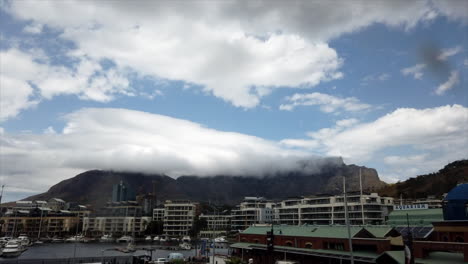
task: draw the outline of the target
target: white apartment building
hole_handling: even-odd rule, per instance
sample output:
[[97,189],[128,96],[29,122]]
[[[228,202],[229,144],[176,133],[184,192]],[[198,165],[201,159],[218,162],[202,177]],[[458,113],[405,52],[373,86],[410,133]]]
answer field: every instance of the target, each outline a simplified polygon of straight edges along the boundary
[[207,227],[205,230],[201,230],[200,233],[200,237],[214,238],[220,236],[225,235],[226,231],[230,230],[231,226],[231,220],[232,216],[230,215],[212,215],[214,214],[206,215],[202,214],[198,217],[201,219],[205,219],[207,223]]
[[[275,207],[275,222],[279,224],[297,225],[310,224],[324,225],[337,224],[345,224],[345,220],[344,199],[342,195],[336,195],[334,196],[320,196],[288,199],[278,203]],[[393,198],[387,197],[380,197],[377,193],[365,194],[362,195],[353,193],[347,195],[348,211],[349,220],[351,225],[374,224],[383,224],[385,221],[394,203]]]
[[274,209],[273,211],[274,203],[269,201],[262,197],[245,197],[243,201],[235,209],[231,211],[231,230],[235,231],[244,230],[250,226],[254,224],[260,224],[269,223],[273,222],[274,216]]
[[153,221],[164,221],[165,208],[154,208],[153,211]]
[[147,225],[151,222],[152,218],[145,216],[141,217],[109,216],[99,216],[95,217],[85,217],[83,220],[83,229],[85,233],[90,234],[98,234],[133,235],[131,234],[139,235],[143,233],[146,229]]
[[198,204],[187,201],[179,200],[181,201],[173,201],[167,200],[164,205],[164,234],[177,237],[184,236],[189,234],[189,230],[192,228],[195,216],[198,214]]

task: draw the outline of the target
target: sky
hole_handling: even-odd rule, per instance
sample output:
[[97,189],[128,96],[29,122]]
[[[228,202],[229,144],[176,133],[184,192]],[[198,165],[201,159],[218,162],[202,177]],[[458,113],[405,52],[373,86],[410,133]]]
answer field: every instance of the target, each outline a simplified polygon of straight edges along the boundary
[[307,160],[312,171],[329,157],[341,157],[345,163],[375,168],[382,180],[391,183],[439,170],[449,162],[468,158],[468,92],[466,79],[468,68],[468,1],[461,1],[123,1],[14,1],[0,0],[0,183],[5,184],[4,202],[46,191],[53,184],[90,169],[106,169],[166,174],[173,177],[184,175],[263,175],[300,168]]

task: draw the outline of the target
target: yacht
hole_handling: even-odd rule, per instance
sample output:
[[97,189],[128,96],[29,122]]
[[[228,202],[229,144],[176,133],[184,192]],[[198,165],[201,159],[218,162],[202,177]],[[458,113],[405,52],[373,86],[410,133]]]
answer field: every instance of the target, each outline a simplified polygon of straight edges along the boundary
[[17,239],[18,240],[20,241],[23,246],[28,246],[31,242],[27,235],[25,234],[20,234]]
[[53,239],[52,237],[51,243],[63,243],[65,240],[62,238],[58,237],[54,237]]
[[8,242],[2,252],[2,257],[17,257],[21,255],[26,249],[26,248],[22,243],[20,240],[19,240],[16,239],[8,241]]
[[82,235],[76,235],[74,236],[73,236],[69,238],[66,239],[66,242],[83,242],[84,240],[84,236]]
[[153,241],[152,237],[151,236],[147,236],[145,239],[146,242],[150,242]]
[[183,250],[190,250],[191,248],[191,244],[186,242],[183,242],[179,244],[179,248]]
[[216,243],[227,243],[227,241],[225,237],[223,236],[221,236],[214,239],[215,244]]
[[113,236],[109,234],[105,234],[102,236],[101,237],[99,241],[105,243],[110,243],[115,241],[116,240],[112,237]]
[[186,243],[190,243],[191,241],[191,240],[190,236],[183,236],[181,241]]
[[117,242],[120,243],[129,243],[133,242],[133,238],[130,236],[125,235],[117,239]]
[[153,241],[157,242],[155,241],[159,242],[160,240],[159,236],[155,236],[153,240]]

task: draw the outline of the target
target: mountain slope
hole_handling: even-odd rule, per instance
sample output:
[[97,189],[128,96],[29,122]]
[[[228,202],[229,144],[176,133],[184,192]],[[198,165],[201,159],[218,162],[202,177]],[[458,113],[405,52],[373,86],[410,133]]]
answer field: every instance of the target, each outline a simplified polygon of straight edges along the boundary
[[245,196],[263,196],[267,198],[280,199],[293,196],[310,195],[320,193],[337,193],[342,191],[342,175],[347,177],[349,190],[359,190],[359,170],[362,170],[363,186],[364,190],[373,191],[385,185],[378,177],[376,170],[342,163],[323,165],[317,173],[309,173],[302,171],[294,171],[267,176],[242,175],[238,176],[226,176],[222,175],[210,177],[188,176],[182,176],[176,179],[163,175],[150,175],[138,173],[93,170],[82,173],[70,179],[65,180],[53,186],[45,193],[26,198],[27,199],[48,199],[54,197],[61,198],[67,201],[73,201],[96,206],[101,206],[111,199],[112,193],[112,185],[123,181],[140,194],[151,192],[155,183],[158,199],[162,201],[166,199],[189,199],[195,201],[209,201],[232,205],[238,203]]
[[387,196],[398,197],[402,194],[406,198],[425,198],[429,195],[441,196],[449,191],[459,183],[464,183],[468,182],[468,160],[461,160],[450,163],[442,169],[435,173],[425,175],[421,175],[414,178],[411,178],[405,181],[388,185],[379,190],[379,194]]

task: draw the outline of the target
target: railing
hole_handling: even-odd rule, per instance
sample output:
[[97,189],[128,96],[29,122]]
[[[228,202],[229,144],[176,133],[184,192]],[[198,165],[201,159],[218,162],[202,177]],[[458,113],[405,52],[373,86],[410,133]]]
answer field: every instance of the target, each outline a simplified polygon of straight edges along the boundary
[[106,256],[104,257],[94,257],[72,258],[68,258],[46,259],[12,259],[4,260],[0,259],[0,263],[5,264],[62,264],[95,263],[129,264],[133,264],[133,256]]

